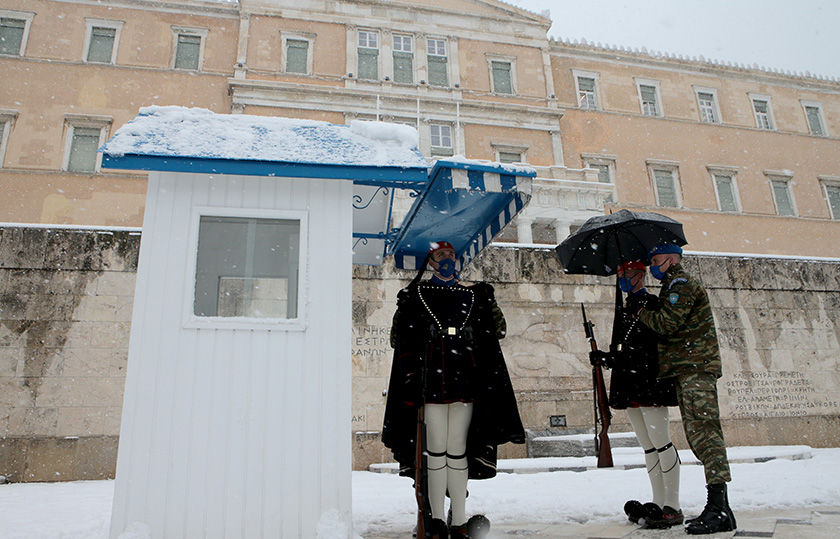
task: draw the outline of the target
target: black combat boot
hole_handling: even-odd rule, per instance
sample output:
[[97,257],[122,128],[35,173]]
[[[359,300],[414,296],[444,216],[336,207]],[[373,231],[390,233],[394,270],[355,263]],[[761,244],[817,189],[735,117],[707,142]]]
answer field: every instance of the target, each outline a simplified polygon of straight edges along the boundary
[[727,487],[725,483],[707,484],[707,503],[703,511],[699,517],[690,520],[686,526],[686,533],[693,535],[709,534],[735,530],[737,525],[734,516],[728,503]]

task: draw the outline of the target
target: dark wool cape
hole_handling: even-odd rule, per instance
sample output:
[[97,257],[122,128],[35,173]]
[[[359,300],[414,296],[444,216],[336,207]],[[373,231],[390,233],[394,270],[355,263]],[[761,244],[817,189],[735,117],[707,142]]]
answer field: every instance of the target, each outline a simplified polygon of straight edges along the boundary
[[[611,371],[609,403],[612,408],[619,409],[642,406],[677,406],[675,383],[673,378],[659,379],[658,345],[659,337],[657,333],[643,324],[636,315],[642,306],[652,309],[658,308],[658,297],[646,293],[638,296],[631,295],[627,300],[626,304],[616,311],[613,334],[615,340],[611,345],[611,351],[615,356],[615,363]],[[620,344],[622,350],[616,351]]]
[[[470,479],[486,479],[496,476],[497,445],[509,442],[525,443],[525,435],[509,375],[500,346],[493,314],[495,302],[492,285],[479,283],[467,288],[473,291],[473,304],[466,322],[467,333],[473,332],[469,347],[475,360],[474,379],[470,385],[474,393],[474,408],[467,441],[467,454]],[[394,354],[387,397],[382,435],[383,444],[391,450],[400,465],[400,475],[414,477],[418,415],[418,403],[411,403],[415,396],[406,394],[405,376],[428,364],[428,360],[435,354],[440,355],[448,338],[435,330],[435,321],[422,302],[418,288],[429,283],[412,284],[399,292],[395,320]]]

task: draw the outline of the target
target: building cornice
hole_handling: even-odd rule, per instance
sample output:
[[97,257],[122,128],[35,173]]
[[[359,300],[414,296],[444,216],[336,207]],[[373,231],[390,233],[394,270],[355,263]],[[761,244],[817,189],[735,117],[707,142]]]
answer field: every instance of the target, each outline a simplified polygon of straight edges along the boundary
[[215,16],[228,16],[232,18],[239,18],[240,7],[237,2],[186,0],[176,1],[138,0],[51,0],[52,2],[110,8],[134,9],[161,12]]
[[635,50],[631,51],[621,47],[605,48],[582,44],[575,44],[551,39],[549,43],[549,53],[553,56],[569,58],[585,58],[618,65],[636,65],[651,69],[657,69],[718,78],[723,77],[753,82],[761,82],[781,86],[840,94],[840,79],[778,70],[771,70],[719,61],[694,58]]

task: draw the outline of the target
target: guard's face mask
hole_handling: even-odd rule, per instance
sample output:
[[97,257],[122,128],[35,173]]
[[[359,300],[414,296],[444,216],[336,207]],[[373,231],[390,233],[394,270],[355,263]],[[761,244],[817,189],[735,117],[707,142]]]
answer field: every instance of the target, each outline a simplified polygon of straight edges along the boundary
[[665,272],[661,270],[661,266],[659,265],[656,266],[652,265],[649,267],[651,275],[656,279],[661,281],[665,276],[666,274]]
[[632,283],[630,278],[626,277],[618,277],[618,285],[621,290],[626,293],[631,293],[634,287]]
[[437,273],[442,277],[446,279],[454,276],[456,271],[456,263],[454,259],[449,258],[445,258],[438,262]]

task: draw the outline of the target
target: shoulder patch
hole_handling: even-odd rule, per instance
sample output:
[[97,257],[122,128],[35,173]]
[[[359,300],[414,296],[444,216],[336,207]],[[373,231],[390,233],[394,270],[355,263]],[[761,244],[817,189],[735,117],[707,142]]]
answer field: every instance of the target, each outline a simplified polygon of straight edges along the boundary
[[670,290],[675,284],[683,282],[687,282],[689,281],[685,278],[677,278],[670,282],[668,289]]
[[676,304],[679,300],[680,296],[676,293],[675,292],[670,294],[668,298],[670,303],[672,304]]

